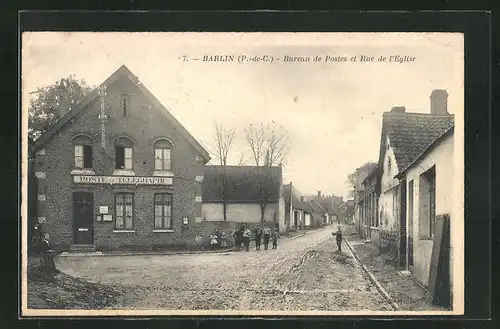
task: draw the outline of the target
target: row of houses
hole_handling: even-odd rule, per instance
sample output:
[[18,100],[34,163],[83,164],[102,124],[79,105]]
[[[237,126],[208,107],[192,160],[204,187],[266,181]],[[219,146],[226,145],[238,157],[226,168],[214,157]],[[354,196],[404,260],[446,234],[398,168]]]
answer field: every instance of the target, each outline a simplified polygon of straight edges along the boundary
[[404,107],[395,107],[389,112],[383,114],[379,156],[378,162],[370,171],[360,174],[356,186],[356,199],[355,224],[360,235],[366,242],[376,244],[381,250],[392,254],[401,268],[406,270],[445,306],[449,306],[451,299],[452,266],[450,256],[450,233],[449,229],[453,204],[452,199],[454,179],[453,154],[454,150],[454,116],[448,113],[447,106],[448,93],[444,90],[434,90],[430,96],[430,113],[408,113]]
[[55,249],[66,250],[124,249],[128,248],[187,247],[203,245],[215,229],[233,231],[239,222],[253,227],[263,222],[278,228],[282,233],[289,229],[316,227],[329,224],[336,219],[334,197],[303,198],[291,184],[284,184],[281,166],[270,167],[234,166],[221,167],[208,165],[210,156],[203,146],[184,128],[127,67],[122,66],[81,102],[79,106],[68,111],[60,120],[38,139],[29,143],[29,220],[40,223],[50,236]]

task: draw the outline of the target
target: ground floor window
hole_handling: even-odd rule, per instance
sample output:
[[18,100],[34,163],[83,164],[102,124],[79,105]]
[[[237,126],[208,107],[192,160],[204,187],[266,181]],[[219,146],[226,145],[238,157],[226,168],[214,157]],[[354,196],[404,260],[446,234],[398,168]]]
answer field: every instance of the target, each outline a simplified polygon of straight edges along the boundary
[[115,228],[119,230],[133,229],[133,193],[118,193],[115,197],[116,213]]
[[155,213],[154,228],[157,229],[172,229],[172,194],[168,193],[160,193],[155,195],[155,200],[154,209]]
[[436,179],[435,168],[434,166],[420,176],[419,181],[419,211],[418,215],[419,227],[419,237],[422,239],[431,239],[434,237],[435,217],[435,212],[436,206],[435,201]]

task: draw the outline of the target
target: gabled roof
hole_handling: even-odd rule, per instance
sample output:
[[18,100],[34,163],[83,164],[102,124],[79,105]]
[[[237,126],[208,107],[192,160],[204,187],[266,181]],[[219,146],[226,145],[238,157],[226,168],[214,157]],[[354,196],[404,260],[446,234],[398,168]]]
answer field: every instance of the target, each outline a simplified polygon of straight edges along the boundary
[[[227,203],[260,203],[261,195],[259,189],[258,179],[259,175],[256,166],[226,166],[226,171],[228,198]],[[223,203],[222,167],[221,166],[205,165],[203,185],[202,197],[203,203]],[[282,170],[280,166],[274,166],[272,167],[259,167],[260,173],[262,190],[268,195],[268,202],[273,203],[278,202],[280,195]]]
[[321,205],[317,200],[313,199],[308,202],[310,206],[312,209],[312,211],[321,214],[323,214],[327,212]]
[[302,197],[303,197],[300,193],[296,188],[294,188],[292,184],[288,184],[283,187],[283,194],[285,202],[285,211],[289,212],[290,210],[290,201],[291,201],[293,208],[307,212],[311,213],[312,210],[308,203],[304,201],[302,201]]
[[448,130],[454,125],[454,115],[441,115],[418,113],[384,112],[379,157],[379,167],[380,169],[385,154],[387,136],[389,139],[390,145],[394,151],[396,159],[398,171],[400,171],[407,167],[431,144],[440,136]]
[[374,177],[378,172],[379,167],[377,164],[376,167],[375,165],[362,180],[361,183],[363,184],[368,180]]
[[76,107],[67,113],[60,119],[46,132],[38,139],[35,142],[34,149],[37,149],[41,147],[56,133],[66,124],[79,113],[98,96],[98,92],[99,88],[108,86],[123,76],[128,77],[139,89],[154,106],[176,127],[183,137],[189,141],[198,152],[200,152],[207,162],[210,160],[210,156],[208,152],[181,124],[165,107],[139,80],[125,65],[123,65],[103,82],[100,86],[96,88]]
[[424,157],[435,147],[444,139],[454,133],[454,126],[452,126],[447,130],[442,134],[442,135],[438,137],[427,147],[409,164],[406,167],[399,171],[399,173],[394,177],[400,179],[405,173],[408,169],[409,169],[421,159]]

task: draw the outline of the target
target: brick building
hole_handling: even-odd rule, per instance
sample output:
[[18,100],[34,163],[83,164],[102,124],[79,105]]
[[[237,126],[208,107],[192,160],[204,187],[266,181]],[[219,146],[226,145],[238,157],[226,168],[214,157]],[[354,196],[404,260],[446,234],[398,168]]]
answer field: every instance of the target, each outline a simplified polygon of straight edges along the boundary
[[201,197],[204,166],[209,160],[209,154],[126,67],[122,66],[94,91],[76,108],[70,110],[45,134],[35,142],[34,149],[35,153],[34,170],[37,181],[37,218],[45,222],[45,230],[50,234],[54,247],[60,250],[69,249],[96,249],[100,250],[133,248],[148,249],[160,246],[191,245],[199,241],[196,219],[201,217],[202,203]]

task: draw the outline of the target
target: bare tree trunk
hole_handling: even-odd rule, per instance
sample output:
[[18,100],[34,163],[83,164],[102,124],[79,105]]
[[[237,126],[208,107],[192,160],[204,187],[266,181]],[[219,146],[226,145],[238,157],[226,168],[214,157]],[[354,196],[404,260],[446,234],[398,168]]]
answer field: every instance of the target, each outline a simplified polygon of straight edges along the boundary
[[227,176],[225,170],[225,164],[222,168],[222,172],[223,192],[223,220],[226,221],[227,221],[227,203],[228,199],[227,182]]
[[261,223],[264,223],[266,203],[265,202],[261,202],[260,206],[261,210]]

